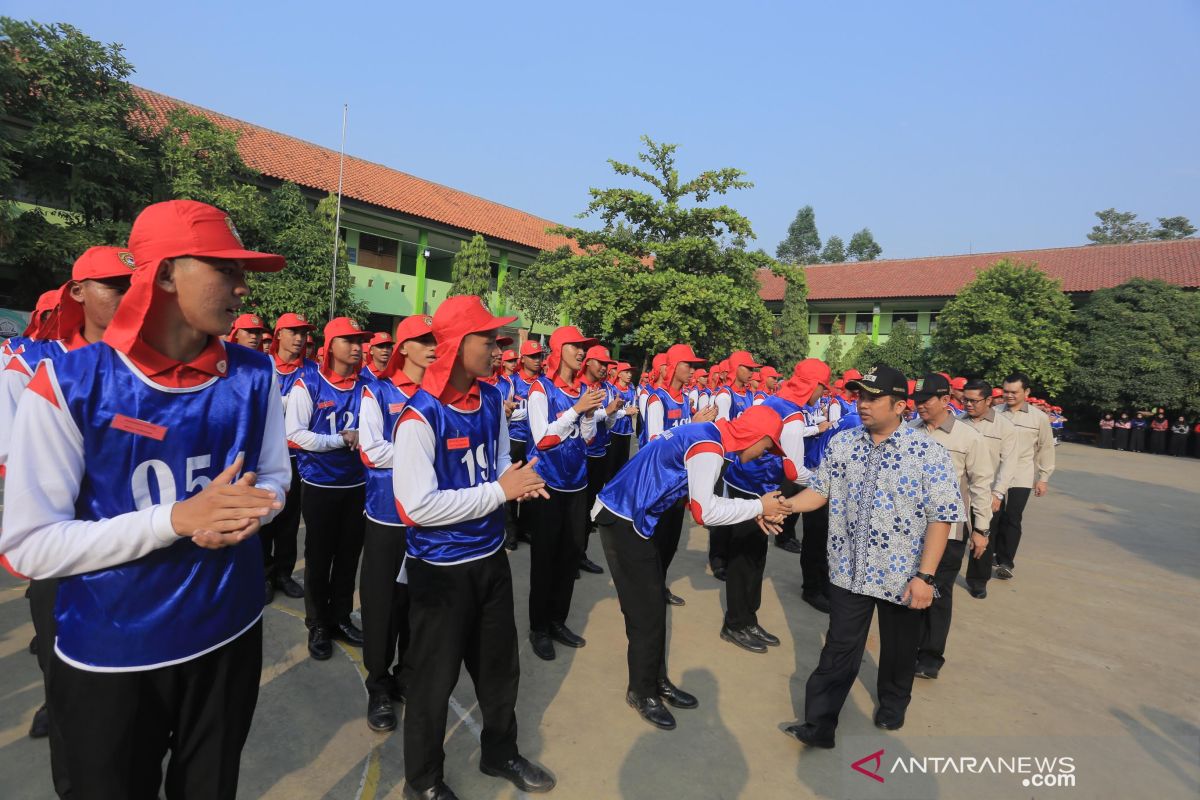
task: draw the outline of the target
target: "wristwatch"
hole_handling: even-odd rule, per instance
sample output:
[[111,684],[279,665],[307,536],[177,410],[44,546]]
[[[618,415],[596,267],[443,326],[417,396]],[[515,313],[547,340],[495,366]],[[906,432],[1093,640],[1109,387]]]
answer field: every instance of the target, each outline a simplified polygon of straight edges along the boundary
[[974,534],[980,536],[984,538],[990,538],[990,530],[980,529],[974,529]]
[[933,586],[934,582],[934,577],[932,574],[920,572],[918,571],[914,577],[923,581],[929,585]]

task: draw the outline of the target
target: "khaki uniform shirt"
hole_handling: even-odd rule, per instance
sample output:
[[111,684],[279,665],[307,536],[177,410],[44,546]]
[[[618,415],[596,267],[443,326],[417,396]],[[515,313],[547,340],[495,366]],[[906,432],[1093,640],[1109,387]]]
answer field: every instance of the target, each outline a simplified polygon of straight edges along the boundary
[[971,426],[949,414],[943,424],[937,427],[929,427],[920,419],[910,423],[912,428],[925,432],[948,451],[953,462],[964,504],[971,509],[970,519],[963,525],[952,525],[950,538],[961,541],[967,538],[966,525],[972,525],[976,529],[987,530],[992,516],[991,504],[994,473],[991,457],[983,436]]
[[992,408],[982,417],[977,420],[967,415],[959,420],[971,426],[982,434],[990,452],[994,473],[992,492],[994,496],[1004,499],[1012,482],[1015,467],[1018,435],[1017,430],[1007,418]]
[[1019,410],[1014,412],[1006,405],[1000,406],[1000,414],[1017,428],[1018,433],[1016,458],[1011,487],[1032,488],[1036,482],[1048,480],[1054,470],[1055,464],[1054,441],[1048,415],[1025,402]]

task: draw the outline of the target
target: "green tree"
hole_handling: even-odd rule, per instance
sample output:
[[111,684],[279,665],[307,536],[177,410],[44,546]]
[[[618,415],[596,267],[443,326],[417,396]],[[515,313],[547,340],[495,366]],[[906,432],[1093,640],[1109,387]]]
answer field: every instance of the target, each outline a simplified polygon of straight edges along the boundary
[[982,272],[942,309],[933,338],[934,357],[938,363],[957,373],[983,377],[996,384],[1013,371],[1026,372],[1036,384],[1052,394],[1062,391],[1075,359],[1075,349],[1067,336],[1073,313],[1070,301],[1062,292],[1058,281],[1048,278],[1036,265],[1002,260]]
[[1100,223],[1094,226],[1087,237],[1093,244],[1118,244],[1145,241],[1153,238],[1149,223],[1138,221],[1136,212],[1120,212],[1113,208],[1094,212]]
[[1162,240],[1170,240],[1186,238],[1195,234],[1197,229],[1191,224],[1187,217],[1177,216],[1168,218],[1158,218],[1159,228],[1153,232],[1153,237]]
[[882,254],[882,248],[875,240],[869,228],[863,228],[852,236],[846,252],[847,256],[857,261],[872,261]]
[[781,314],[778,322],[776,340],[778,344],[781,372],[786,372],[786,368],[807,356],[809,347],[808,332],[807,288],[803,270],[797,267],[778,264],[774,272],[785,279],[785,290]]
[[470,240],[462,243],[458,252],[454,257],[452,267],[452,285],[446,296],[465,295],[476,295],[487,300],[491,285],[490,257],[487,245],[483,236],[477,233]]
[[846,247],[841,237],[832,234],[826,242],[824,247],[821,252],[820,258],[821,262],[835,264],[847,261],[846,252]]
[[833,375],[839,375],[844,368],[845,356],[843,348],[840,316],[835,318],[833,325],[833,332],[822,358],[829,366]]
[[1116,287],[1095,291],[1077,313],[1071,336],[1078,354],[1070,375],[1071,395],[1081,403],[1101,412],[1161,406],[1194,414],[1200,412],[1200,295],[1162,281],[1135,278]]
[[821,242],[815,221],[815,213],[811,205],[806,205],[798,211],[793,221],[789,226],[786,238],[777,245],[776,258],[788,264],[806,265],[820,262]]
[[541,253],[530,266],[506,281],[503,292],[515,307],[522,308],[533,323],[556,324],[562,317],[611,343],[659,351],[676,342],[691,342],[707,357],[740,348],[762,351],[774,348],[772,318],[758,294],[757,269],[774,265],[768,255],[746,251],[740,244],[754,236],[749,220],[727,205],[708,205],[709,198],[753,185],[735,168],[710,169],[683,181],[675,165],[676,144],[660,144],[644,136],[645,151],[637,156],[645,167],[609,160],[616,175],[639,178],[645,188],[591,188],[591,200],[581,217],[597,216],[604,224],[598,231],[559,227],[550,230],[571,240],[572,245]]
[[886,362],[882,359],[881,346],[872,342],[869,335],[865,333],[859,333],[855,337],[851,346],[842,359],[842,371],[852,368],[864,373],[873,366]]
[[878,357],[881,362],[900,370],[909,378],[918,379],[928,371],[928,354],[916,329],[909,324],[893,324],[889,338],[879,348]]

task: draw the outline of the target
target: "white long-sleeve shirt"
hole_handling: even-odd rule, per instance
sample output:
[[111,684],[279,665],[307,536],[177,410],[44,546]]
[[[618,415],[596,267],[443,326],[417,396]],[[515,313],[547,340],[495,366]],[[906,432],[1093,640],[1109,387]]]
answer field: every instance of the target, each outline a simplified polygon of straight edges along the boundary
[[[594,438],[596,430],[596,422],[594,414],[586,414],[581,417],[573,408],[568,408],[563,414],[553,421],[549,420],[549,410],[548,399],[543,391],[530,391],[527,403],[531,436],[531,441],[535,443],[538,449],[547,449],[568,438],[575,422],[579,420],[581,438],[587,443]],[[551,437],[548,442],[543,442],[547,437]]]
[[305,450],[312,452],[327,452],[348,447],[341,434],[321,434],[309,429],[314,408],[310,393],[299,381],[289,393],[286,404],[285,419],[286,440]]
[[709,527],[733,525],[759,516],[762,512],[762,504],[758,499],[730,498],[715,495],[714,490],[724,465],[724,455],[708,450],[691,455],[685,462],[688,477],[689,497],[689,508],[696,523]]
[[379,469],[388,469],[392,467],[394,447],[389,432],[385,431],[382,411],[378,399],[368,388],[362,391],[358,420],[359,448],[363,457],[370,466]]

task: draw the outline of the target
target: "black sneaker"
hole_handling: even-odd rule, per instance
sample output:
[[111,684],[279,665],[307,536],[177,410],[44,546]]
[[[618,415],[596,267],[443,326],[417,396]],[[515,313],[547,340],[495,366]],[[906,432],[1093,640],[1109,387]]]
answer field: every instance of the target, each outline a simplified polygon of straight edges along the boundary
[[1009,566],[997,566],[995,577],[1001,580],[1011,580],[1014,576],[1013,571],[1013,567]]

